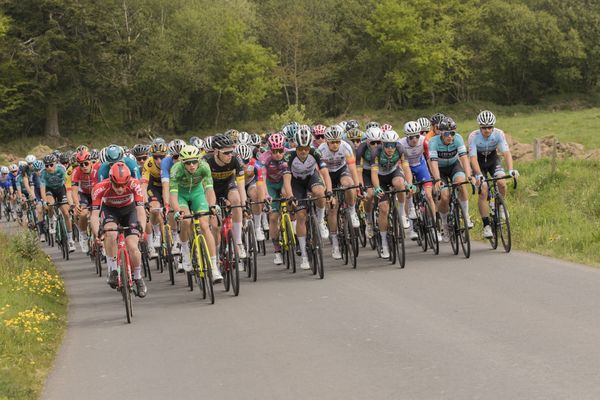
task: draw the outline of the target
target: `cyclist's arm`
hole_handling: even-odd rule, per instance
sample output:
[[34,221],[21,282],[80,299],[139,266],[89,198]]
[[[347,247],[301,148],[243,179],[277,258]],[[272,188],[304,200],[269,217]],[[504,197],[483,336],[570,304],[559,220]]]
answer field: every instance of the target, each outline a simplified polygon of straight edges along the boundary
[[[167,183],[168,194],[166,195],[170,200],[171,207],[174,212],[178,212],[180,211],[178,199],[178,192],[179,188],[177,180],[175,176],[171,177],[174,178]],[[165,196],[165,192],[163,192],[163,199]],[[170,203],[169,202],[165,202],[165,205]]]
[[378,174],[378,167],[375,163],[379,161],[378,160],[374,160],[376,161],[372,164],[371,173],[371,180],[374,188],[376,188],[380,186],[380,184]]
[[[40,178],[40,192],[42,200],[43,201],[47,200],[46,199],[46,182],[44,174],[42,174]],[[20,195],[20,190],[19,193]]]
[[328,168],[324,167],[319,169],[319,171],[324,181],[327,193],[332,191],[332,184]]
[[288,172],[286,172],[283,176],[283,184],[284,190],[286,194],[288,197],[292,197],[293,193],[291,184],[292,180],[292,174]]

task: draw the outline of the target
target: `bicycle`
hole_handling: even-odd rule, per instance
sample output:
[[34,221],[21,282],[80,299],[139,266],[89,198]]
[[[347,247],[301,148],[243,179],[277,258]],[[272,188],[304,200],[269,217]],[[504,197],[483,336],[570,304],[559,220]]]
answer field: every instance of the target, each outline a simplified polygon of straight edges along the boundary
[[55,240],[54,235],[50,233],[50,227],[51,219],[46,209],[44,207],[43,214],[45,230],[44,234],[46,235],[46,242],[50,247],[54,247],[55,243],[54,238]]
[[210,304],[214,304],[215,300],[212,278],[212,267],[206,240],[200,226],[200,218],[207,215],[213,215],[212,212],[197,212],[190,215],[183,216],[182,219],[192,219],[193,227],[192,231],[193,237],[191,245],[191,253],[192,271],[188,273],[188,284],[193,292],[193,282],[195,282],[201,291],[204,300],[208,297]]
[[54,214],[56,218],[56,225],[55,227],[56,231],[55,236],[55,240],[61,249],[63,259],[69,260],[69,252],[67,232],[66,223],[63,215],[60,209],[61,205],[55,203],[51,206],[54,207]]
[[10,202],[7,198],[6,200],[6,194],[3,203],[3,213],[5,218],[7,222],[10,222],[12,214],[12,211]]
[[[389,201],[389,205],[387,229],[387,239],[389,250],[389,260],[391,264],[399,263],[401,269],[405,267],[405,242],[403,225],[398,211],[397,198],[397,193],[406,193],[410,191],[406,189],[400,190],[393,189],[383,192]],[[373,215],[374,237],[377,243],[378,255],[382,256],[381,251],[382,247],[381,236],[379,233],[378,221],[379,209],[378,205],[381,200],[376,195],[375,199],[376,201],[373,208]],[[375,237],[375,231],[377,234]]]
[[[469,229],[467,226],[467,217],[464,213],[459,201],[458,194],[459,187],[466,184],[470,184],[469,180],[459,183],[449,183],[447,184],[451,192],[451,196],[449,204],[448,222],[450,242],[454,255],[457,255],[459,251],[459,243],[465,257],[466,258],[470,258],[470,240]],[[473,194],[476,192],[473,186]]]
[[143,268],[144,276],[148,278],[149,281],[152,281],[152,277],[151,273],[150,264],[149,252],[147,240],[140,238],[138,246],[141,254],[142,268]]
[[265,240],[259,242],[256,239],[255,230],[255,226],[250,206],[265,203],[264,201],[260,202],[247,202],[248,206],[244,214],[245,221],[244,222],[242,234],[242,241],[247,252],[247,258],[244,259],[243,262],[248,278],[251,277],[254,282],[257,280],[257,255],[261,250],[261,243],[263,251],[265,251]]
[[234,240],[232,227],[233,225],[231,213],[232,209],[237,208],[244,208],[245,205],[230,206],[226,204],[224,199],[219,199],[219,205],[222,212],[217,214],[218,224],[221,228],[220,230],[219,263],[221,270],[225,291],[228,292],[232,288],[234,297],[239,295],[239,263],[240,259],[238,253],[237,245]]
[[357,257],[359,253],[359,229],[353,227],[350,215],[350,207],[346,202],[345,191],[359,188],[359,184],[354,186],[335,188],[333,191],[336,196],[338,205],[337,222],[340,251],[345,265],[350,261],[354,269],[357,268]]
[[[157,269],[160,269],[161,274],[164,270],[164,265],[166,264],[169,274],[169,278],[171,285],[175,285],[175,255],[172,253],[173,239],[171,227],[167,222],[167,214],[163,208],[163,221],[166,221],[161,226],[161,246],[158,253],[157,262]],[[169,211],[169,213],[173,213],[173,211]]]
[[306,221],[307,225],[306,230],[306,251],[313,275],[318,274],[320,279],[324,279],[323,249],[323,245],[319,227],[320,221],[317,220],[315,201],[320,198],[311,197],[297,200],[298,203],[304,203],[307,210],[307,216]]
[[417,218],[414,223],[415,230],[418,234],[417,243],[420,245],[425,253],[430,247],[437,256],[439,253],[439,244],[437,231],[439,233],[439,222],[436,217],[428,202],[423,188],[425,184],[436,182],[433,180],[427,180],[416,183],[418,190],[412,198],[417,216]]
[[128,227],[117,226],[117,228],[109,229],[104,229],[103,232],[118,232],[118,236],[117,241],[118,245],[117,252],[117,266],[118,276],[117,291],[121,292],[125,307],[127,323],[131,323],[133,315],[132,304],[132,300],[131,296],[132,292],[137,296],[134,288],[129,254],[125,244],[125,235],[123,233],[131,229]]
[[[509,215],[507,207],[502,195],[498,190],[497,181],[505,179],[513,179],[513,189],[517,189],[517,181],[512,175],[505,175],[505,176],[486,179],[485,181],[488,185],[488,191],[489,213],[490,224],[492,229],[493,237],[488,239],[493,249],[498,248],[498,236],[502,242],[505,252],[510,253],[512,242]],[[489,183],[493,183],[490,187]]]
[[292,269],[292,273],[296,273],[296,238],[290,214],[287,209],[288,204],[288,200],[284,198],[275,198],[270,201],[280,203],[280,207],[279,211],[280,217],[279,238],[279,242],[282,254],[282,257],[285,261],[286,269]]

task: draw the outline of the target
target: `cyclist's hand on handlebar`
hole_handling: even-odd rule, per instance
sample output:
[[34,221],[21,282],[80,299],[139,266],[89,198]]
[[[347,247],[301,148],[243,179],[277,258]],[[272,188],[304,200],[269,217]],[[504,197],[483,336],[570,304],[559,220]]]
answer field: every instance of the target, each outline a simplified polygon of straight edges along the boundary
[[511,170],[509,171],[509,175],[510,175],[515,179],[516,179],[520,176],[518,171],[516,170]]
[[410,183],[409,182],[406,186],[407,190],[412,194],[416,193],[416,186],[414,184]]
[[377,186],[374,190],[375,193],[378,198],[382,198],[384,194],[384,190],[380,187],[382,186]]
[[213,215],[220,215],[221,213],[221,209],[219,205],[213,205],[215,206],[211,206],[210,209],[212,211]]
[[174,219],[177,221],[179,221],[181,217],[181,215],[180,211],[175,211],[174,214]]

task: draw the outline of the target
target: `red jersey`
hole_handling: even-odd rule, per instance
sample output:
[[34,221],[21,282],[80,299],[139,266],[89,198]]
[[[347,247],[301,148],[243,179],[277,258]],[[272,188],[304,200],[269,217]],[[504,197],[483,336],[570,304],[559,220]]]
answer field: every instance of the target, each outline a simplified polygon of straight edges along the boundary
[[93,188],[96,183],[98,183],[98,171],[100,166],[99,162],[93,165],[91,170],[89,174],[85,174],[79,166],[75,167],[72,174],[72,186],[79,186],[78,193],[91,194]]
[[122,194],[118,194],[113,190],[110,178],[96,184],[93,189],[92,196],[92,208],[95,210],[99,210],[102,205],[115,208],[121,208],[129,206],[134,203],[138,206],[142,206],[144,204],[140,182],[136,179],[131,178],[130,183],[126,185]]

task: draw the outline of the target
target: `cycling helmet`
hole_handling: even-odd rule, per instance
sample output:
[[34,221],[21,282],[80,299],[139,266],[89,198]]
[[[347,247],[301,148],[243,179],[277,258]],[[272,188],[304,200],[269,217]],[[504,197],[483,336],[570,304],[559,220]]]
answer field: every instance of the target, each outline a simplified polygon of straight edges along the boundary
[[404,132],[406,136],[409,136],[420,135],[421,129],[421,128],[420,124],[416,121],[410,121],[404,124]]
[[130,149],[126,146],[121,146],[123,150],[123,153],[126,155],[132,154],[130,152]]
[[69,151],[62,153],[59,157],[59,162],[62,164],[66,164],[71,162],[71,158],[72,152],[70,151]]
[[[45,163],[40,160],[35,160],[33,163],[33,168],[35,171],[39,171],[43,170],[45,165],[43,164]],[[8,169],[5,167],[2,168],[6,168],[6,173],[8,173]],[[4,173],[4,169],[2,172]]]
[[438,125],[438,129],[442,131],[455,131],[457,127],[455,122],[454,121],[451,117],[444,117],[444,119],[442,119]]
[[430,118],[422,117],[417,120],[421,128],[421,131],[429,131],[431,127],[431,121],[428,119]]
[[225,135],[229,136],[234,143],[238,141],[239,137],[239,131],[235,129],[230,129],[225,132]]
[[301,125],[298,130],[295,136],[295,142],[296,142],[298,146],[303,147],[310,146],[312,139],[312,135],[310,131],[310,128],[306,125]]
[[383,133],[381,137],[382,142],[387,143],[397,143],[399,139],[399,137],[396,131],[392,130],[388,130],[384,132]]
[[430,120],[432,125],[438,125],[445,117],[445,115],[439,112],[434,114],[433,114]]
[[340,140],[342,139],[344,130],[341,126],[337,125],[334,125],[326,129],[325,134],[325,138],[327,141]]
[[102,164],[106,163],[106,147],[99,151],[98,157],[98,161]]
[[496,118],[494,114],[490,111],[487,110],[481,111],[477,117],[477,122],[480,126],[481,127],[492,127],[494,126],[496,122]]
[[124,162],[120,161],[114,164],[110,169],[110,178],[111,182],[117,185],[121,186],[126,184],[130,181],[131,177],[131,173],[129,169]]
[[254,146],[259,146],[261,143],[261,138],[258,134],[254,133],[253,133],[251,134],[250,135],[250,144]]
[[284,126],[283,131],[286,137],[290,140],[294,139],[300,127],[300,125],[296,122],[291,122],[286,126]]
[[325,135],[326,130],[326,126],[325,126],[321,124],[318,124],[312,127],[312,132],[313,136],[321,135]]
[[213,136],[209,136],[205,138],[203,145],[203,149],[207,152],[213,151],[212,142],[213,144]]
[[27,163],[28,164],[32,164],[36,159],[36,157],[35,156],[30,154],[26,156],[25,160]]
[[9,171],[12,172],[18,171],[18,166],[15,164],[11,164],[9,167]]
[[342,121],[337,124],[337,125],[341,127],[343,131],[345,131],[347,126],[347,121]]
[[163,138],[159,137],[157,137],[153,139],[151,144],[166,144],[166,142]]
[[152,156],[165,156],[168,150],[166,143],[153,143],[150,148],[150,152]]
[[376,126],[371,126],[373,127],[368,128],[366,132],[366,137],[368,142],[375,141],[380,141],[382,136],[382,132],[380,127]]
[[242,160],[247,161],[252,157],[253,153],[252,148],[246,144],[239,144],[236,149],[237,154],[239,155]]
[[192,136],[189,140],[188,143],[193,144],[191,145],[195,145],[194,143],[200,138],[196,136]]
[[238,139],[238,143],[243,144],[249,144],[250,140],[250,135],[248,132],[242,131],[243,132],[239,132]]
[[285,139],[283,135],[279,133],[275,133],[271,135],[270,135],[268,139],[268,143],[271,150],[276,149],[284,149],[284,145]]
[[171,155],[179,155],[179,154],[182,149],[186,144],[183,140],[179,139],[175,139],[169,143],[169,151]]
[[97,160],[99,157],[99,153],[97,149],[94,148],[90,150],[90,159],[93,160]]
[[366,129],[368,130],[370,128],[375,127],[380,128],[380,124],[378,122],[372,121],[368,123],[367,122]]
[[119,146],[114,144],[111,144],[105,148],[105,154],[104,154],[106,162],[112,164],[122,160],[124,155],[123,149]]
[[81,163],[86,161],[90,159],[90,154],[86,149],[82,149],[76,153],[76,161],[77,163]]
[[392,125],[387,123],[386,123],[381,126],[382,132],[384,132],[388,131],[392,129]]
[[204,145],[204,141],[200,138],[196,137],[195,137],[191,139],[193,139],[193,141],[190,141],[190,144],[198,148],[198,149],[202,149]]
[[[0,169],[0,173],[4,174],[8,174],[10,172],[8,167],[4,166],[3,165]],[[35,167],[35,161],[34,163],[34,169]]]
[[180,160],[183,162],[190,160],[198,160],[200,155],[200,151],[199,150],[196,146],[192,145],[187,145],[183,147],[179,153]]
[[229,135],[225,134],[218,134],[213,137],[212,142],[212,148],[216,150],[220,150],[224,148],[233,147],[234,143],[232,139]]
[[147,145],[140,144],[136,144],[132,149],[131,151],[132,155],[136,157],[140,156],[147,155],[149,151],[149,146]]
[[[53,164],[57,162],[57,157],[53,154],[48,154],[50,155],[46,155],[43,159],[44,164]],[[16,165],[12,164],[14,165],[11,165],[11,171],[13,171],[12,167],[16,167]],[[13,169],[15,170],[19,169],[17,168]]]
[[77,153],[78,153],[82,150],[84,150],[89,151],[89,150],[88,146],[84,145],[81,145],[77,147],[76,152]]
[[347,121],[345,129],[346,131],[347,132],[353,129],[361,127],[360,126],[357,120],[350,120],[348,121]]
[[358,128],[353,128],[348,131],[346,135],[347,139],[352,140],[360,140],[362,139],[364,135],[362,131]]

